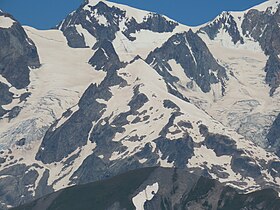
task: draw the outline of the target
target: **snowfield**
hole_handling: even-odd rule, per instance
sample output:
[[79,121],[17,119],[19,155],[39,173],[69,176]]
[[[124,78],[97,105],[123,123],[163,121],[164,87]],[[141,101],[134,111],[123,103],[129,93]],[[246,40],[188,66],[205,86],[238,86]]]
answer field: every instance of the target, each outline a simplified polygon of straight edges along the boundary
[[[71,48],[61,29],[45,30],[37,30],[28,26],[23,27],[29,37],[36,45],[42,66],[37,69],[30,69],[30,85],[25,89],[17,90],[4,77],[0,76],[0,81],[8,85],[11,92],[18,96],[25,92],[30,94],[24,102],[16,98],[10,104],[2,106],[7,110],[17,106],[21,109],[18,116],[12,119],[4,118],[0,120],[0,161],[5,160],[0,166],[0,181],[4,183],[8,177],[22,178],[10,174],[9,169],[18,166],[27,168],[25,174],[36,173],[33,182],[23,187],[34,198],[46,188],[54,191],[90,180],[94,181],[110,177],[124,171],[141,167],[159,166],[172,168],[177,167],[184,167],[193,172],[205,171],[213,178],[247,193],[261,188],[272,187],[280,193],[280,180],[278,168],[280,158],[267,149],[266,134],[280,111],[280,89],[276,91],[273,97],[269,96],[269,87],[265,82],[265,66],[267,57],[256,42],[249,38],[244,40],[244,44],[234,44],[226,30],[220,30],[216,37],[212,40],[197,28],[193,28],[206,44],[215,61],[226,69],[225,90],[222,94],[222,82],[210,83],[210,92],[204,92],[194,79],[187,76],[186,70],[174,59],[167,60],[169,74],[172,79],[177,78],[176,82],[170,83],[162,68],[157,72],[155,59],[149,64],[145,60],[152,51],[163,46],[169,38],[176,34],[188,31],[190,27],[177,24],[172,32],[154,32],[145,28],[129,34],[135,39],[131,40],[122,32],[127,28],[126,21],[134,17],[137,23],[143,23],[152,13],[105,1],[101,1],[109,6],[119,8],[125,11],[124,19],[120,22],[114,39],[107,45],[101,47],[98,39],[79,23],[71,25],[76,31],[77,36],[84,38],[85,48]],[[157,182],[147,186],[131,199],[137,210],[143,210],[145,202],[151,200],[158,192],[160,187]],[[101,27],[110,26],[106,17],[90,9],[100,1],[91,0],[82,9],[93,13],[84,17],[87,21],[94,16]],[[195,45],[186,39],[183,47],[190,51],[189,56],[198,67]],[[0,28],[11,27],[14,22],[0,16]],[[44,151],[57,152],[53,154],[55,161],[43,162]],[[237,23],[237,28],[241,29],[242,12],[232,12],[233,16]],[[273,6],[279,1],[269,1],[255,8],[261,10]],[[218,78],[218,71],[213,68],[207,70],[214,78]],[[23,202],[31,199],[22,192],[19,198]],[[8,206],[14,205],[1,197],[0,202]],[[97,65],[90,66],[89,61],[95,56]],[[86,125],[80,129],[76,129],[75,125]],[[71,151],[60,158],[60,153]],[[71,144],[85,142],[80,146]],[[217,18],[224,17],[225,12]],[[54,138],[51,145],[47,143]],[[207,24],[214,24],[215,20]],[[81,132],[86,135],[80,137]],[[102,66],[99,70],[97,64]],[[25,143],[20,145],[22,139]],[[76,132],[78,137],[74,139]]]

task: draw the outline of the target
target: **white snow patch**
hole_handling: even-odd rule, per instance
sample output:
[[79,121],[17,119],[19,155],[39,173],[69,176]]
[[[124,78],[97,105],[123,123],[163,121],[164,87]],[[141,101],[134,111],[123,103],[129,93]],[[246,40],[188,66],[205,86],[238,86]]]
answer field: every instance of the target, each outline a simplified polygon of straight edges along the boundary
[[86,46],[93,47],[96,42],[96,38],[85,29],[83,28],[81,24],[77,24],[79,25],[76,25],[77,32],[81,35],[83,35],[85,40],[85,43],[88,45]]
[[136,210],[144,210],[144,205],[146,201],[148,201],[152,200],[155,195],[158,191],[159,190],[159,186],[158,182],[155,183],[151,185],[148,185],[143,191],[139,192],[136,196],[132,198],[133,203],[136,208]]
[[172,59],[168,61],[168,64],[170,65],[171,69],[173,70],[168,72],[173,76],[177,77],[180,81],[180,85],[181,84],[185,86],[188,82],[191,82],[191,79],[187,77],[184,71],[184,70],[181,65],[177,63],[175,59]]
[[108,26],[108,22],[105,16],[103,15],[98,15],[95,17],[99,24],[101,25]]
[[15,22],[15,21],[8,17],[4,16],[0,16],[0,28],[8,28],[12,27]]

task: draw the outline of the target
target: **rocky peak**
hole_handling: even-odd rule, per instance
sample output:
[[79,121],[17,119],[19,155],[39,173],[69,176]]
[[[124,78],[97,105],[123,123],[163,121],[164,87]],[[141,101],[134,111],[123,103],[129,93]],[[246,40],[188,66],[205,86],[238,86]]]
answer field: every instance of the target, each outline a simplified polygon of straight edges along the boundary
[[104,1],[86,1],[83,5],[66,17],[66,18],[58,27],[58,29],[62,30],[68,41],[69,46],[77,48],[90,47],[86,40],[87,36],[92,36],[96,38],[96,40],[101,42],[105,40],[113,41],[116,37],[116,32],[121,31],[130,41],[134,41],[136,39],[131,35],[141,30],[148,30],[159,33],[170,32],[179,24],[161,15],[139,10],[121,5]]
[[173,35],[172,37],[159,48],[156,49],[147,56],[146,62],[156,69],[158,73],[164,77],[167,82],[171,84],[180,80],[181,79],[171,74],[174,70],[170,65],[170,60],[175,60],[177,64],[181,66],[184,72],[183,73],[192,81],[186,86],[190,86],[194,82],[200,87],[203,92],[209,92],[211,89],[211,84],[215,84],[220,83],[222,84],[221,92],[223,92],[224,82],[227,78],[225,69],[219,65],[210,52],[206,45],[198,35],[191,30],[187,32]]
[[279,72],[280,71],[279,66],[279,60],[278,56],[280,53],[280,27],[279,29],[280,21],[280,9],[278,1],[270,1],[275,3],[273,5],[269,5],[266,9],[258,7],[254,8],[250,10],[244,15],[244,19],[241,26],[244,36],[253,38],[257,42],[259,43],[261,47],[265,54],[269,56],[269,58],[265,67],[265,71],[267,72],[266,79],[267,84],[271,87],[270,93],[271,97],[275,91],[278,87],[280,83]]
[[271,0],[263,3],[245,11],[239,12],[224,12],[220,15],[213,21],[206,25],[201,27],[197,34],[204,34],[206,33],[210,40],[219,39],[222,43],[225,42],[228,46],[227,40],[228,38],[223,33],[227,33],[231,36],[231,41],[230,46],[239,47],[240,44],[245,45],[245,48],[248,49],[252,48],[253,43],[257,43],[261,48],[264,53],[268,56],[272,57],[267,62],[265,69],[268,75],[266,75],[266,80],[267,84],[271,86],[270,95],[272,96],[278,86],[279,82],[278,73],[274,73],[278,71],[278,70],[273,69],[269,70],[269,67],[273,66],[270,61],[274,58],[275,59],[280,53],[280,27],[279,29],[280,21],[280,9],[278,0]]
[[8,27],[0,27],[0,46],[1,44],[0,57],[1,62],[0,65],[0,74],[13,86],[19,89],[26,87],[30,83],[29,76],[29,68],[35,68],[40,66],[39,58],[36,47],[32,41],[32,40],[28,38],[24,30],[20,24],[10,15],[6,13],[0,11],[0,18],[6,18],[6,24],[8,20],[13,23]]
[[19,107],[15,107],[9,110],[4,109],[1,105],[7,105],[11,103],[16,97],[10,88],[14,87],[17,89],[23,89],[27,87],[30,83],[30,69],[34,68],[38,68],[40,65],[39,56],[37,52],[37,48],[33,42],[27,35],[21,25],[10,15],[1,11],[0,12],[0,76],[0,117],[1,117],[8,113],[7,117],[10,119],[16,116],[19,112]]
[[[237,25],[237,23],[233,15],[229,12],[223,12],[223,13],[216,18],[216,19],[200,29],[199,32],[204,32],[208,35],[211,40],[214,40],[220,31],[223,30],[230,35],[231,39],[234,44],[236,44],[239,42],[240,44],[244,44],[244,41],[240,31]],[[241,20],[236,20],[239,21]]]
[[266,74],[266,78],[265,78],[267,85],[268,83],[271,88],[270,93],[271,97],[272,96],[276,89],[279,87],[280,83],[280,60],[278,55],[273,54],[271,55],[270,55],[265,67]]
[[124,65],[120,60],[111,42],[107,40],[104,40],[100,45],[100,46],[89,61],[90,64],[97,70],[101,70],[101,69],[106,71],[115,70],[120,68]]
[[279,38],[280,32],[279,26],[280,20],[280,8],[278,7],[273,9],[276,11],[272,12],[271,6],[264,11],[260,11],[256,9],[252,9],[247,12],[244,16],[244,19],[241,26],[242,28],[243,34],[248,37],[252,37],[255,41],[259,42],[259,43],[263,50],[267,55],[269,55],[273,53],[278,54],[280,53],[280,42]]

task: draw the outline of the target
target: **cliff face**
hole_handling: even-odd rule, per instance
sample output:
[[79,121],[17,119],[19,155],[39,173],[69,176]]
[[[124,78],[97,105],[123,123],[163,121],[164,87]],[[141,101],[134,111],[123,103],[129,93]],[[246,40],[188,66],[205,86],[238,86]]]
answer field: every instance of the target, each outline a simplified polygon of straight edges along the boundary
[[36,47],[32,40],[28,38],[24,30],[18,22],[13,19],[10,15],[0,12],[1,19],[9,19],[12,23],[10,27],[5,28],[0,26],[0,43],[1,47],[0,56],[1,63],[0,64],[0,75],[7,79],[10,84],[18,89],[22,89],[29,85],[30,81],[29,76],[30,68],[39,68],[40,64],[39,58]]
[[2,107],[3,105],[7,105],[11,103],[15,97],[19,97],[9,90],[11,87],[15,87],[17,89],[21,89],[25,88],[29,85],[30,81],[29,73],[31,68],[38,68],[40,64],[39,58],[36,47],[32,41],[27,36],[24,30],[18,22],[11,16],[7,14],[0,11],[0,47],[1,45],[0,54],[0,83],[1,89],[0,96],[0,117],[1,117],[8,113],[8,118],[12,118],[18,113],[19,109],[15,107],[9,110]]

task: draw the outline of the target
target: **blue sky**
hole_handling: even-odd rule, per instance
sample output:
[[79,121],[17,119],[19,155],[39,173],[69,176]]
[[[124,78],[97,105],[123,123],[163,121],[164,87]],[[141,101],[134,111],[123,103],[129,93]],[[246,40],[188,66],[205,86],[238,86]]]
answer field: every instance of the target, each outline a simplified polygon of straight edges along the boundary
[[[192,26],[201,24],[211,20],[221,12],[224,11],[243,10],[251,7],[265,1],[266,0],[111,0],[111,1],[128,5],[138,8],[163,14],[181,23]],[[84,0],[0,0],[0,9],[10,13],[23,24],[32,26],[39,29],[47,29],[53,27],[58,23],[68,14],[79,6]]]

